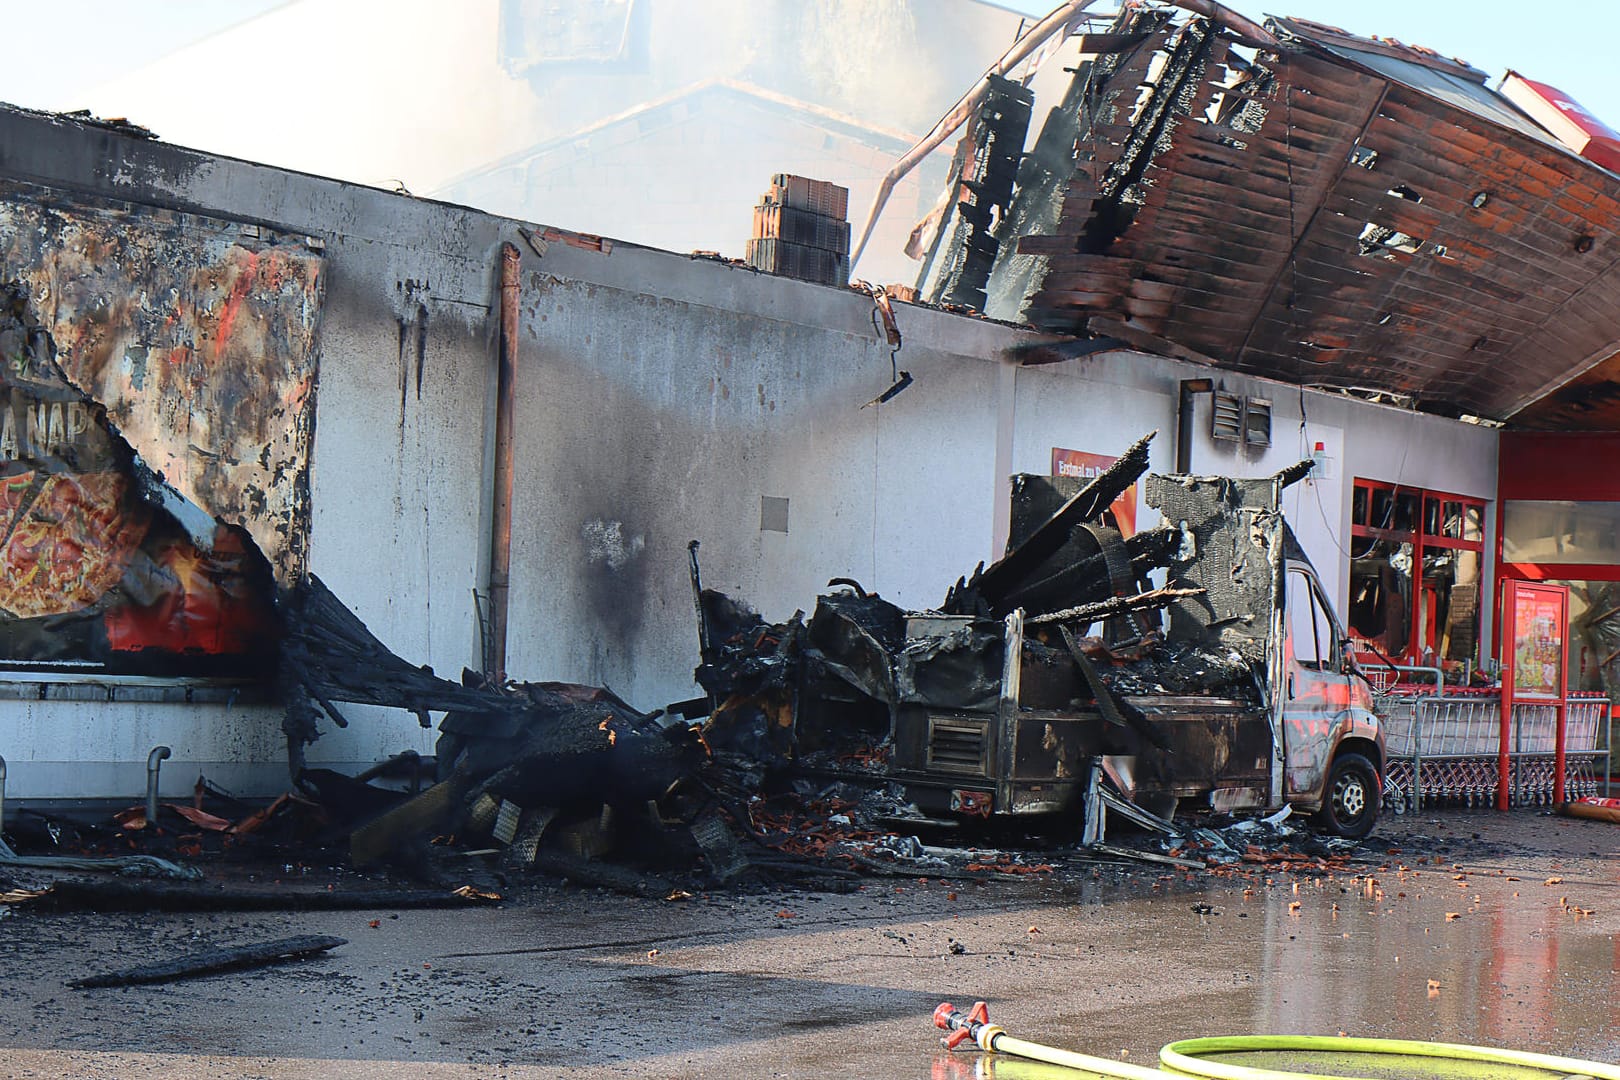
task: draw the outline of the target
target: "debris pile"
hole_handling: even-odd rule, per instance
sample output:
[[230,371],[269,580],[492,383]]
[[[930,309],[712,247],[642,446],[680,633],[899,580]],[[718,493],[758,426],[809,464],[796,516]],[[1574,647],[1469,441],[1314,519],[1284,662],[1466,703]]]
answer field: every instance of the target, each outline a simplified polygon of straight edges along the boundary
[[[1108,507],[1146,471],[1149,436],[1139,441],[1112,467],[1066,499],[1051,478],[1018,477],[1011,548],[1003,559],[957,581],[936,611],[908,613],[846,579],[828,583],[850,591],[821,596],[808,625],[800,612],[783,624],[769,625],[734,599],[709,591],[702,593],[706,639],[714,642],[696,676],[718,705],[705,733],[714,748],[737,749],[756,762],[785,760],[801,750],[824,749],[830,737],[890,736],[890,711],[911,705],[993,708],[1001,690],[1004,649],[1002,620],[1015,610],[1023,610],[1026,639],[1023,677],[1042,702],[1054,708],[1096,701],[1119,725],[1152,743],[1157,736],[1121,695],[1145,693],[1250,693],[1253,669],[1241,655],[1191,641],[1166,642],[1157,612],[1174,602],[1201,594],[1198,588],[1153,587],[1148,576],[1190,556],[1191,537],[1171,525],[1125,538],[1113,522]],[[1086,630],[1100,622],[1103,633],[1087,637]]]
[[[1270,619],[1180,612],[1173,606],[1203,599],[1199,576],[1221,575],[1228,604],[1270,610],[1273,565],[1200,567],[1202,551],[1237,515],[1207,521],[1173,488],[1161,497],[1171,524],[1126,537],[1112,507],[1146,472],[1150,434],[1089,481],[1019,477],[1007,555],[955,582],[936,611],[908,612],[848,579],[834,579],[812,609],[773,624],[737,599],[701,587],[693,545],[692,576],[702,649],[695,676],[706,697],[645,715],[603,689],[555,684],[473,685],[440,690],[414,669],[398,673],[433,694],[476,693],[484,704],[450,711],[441,726],[436,786],[353,829],[350,852],[359,864],[391,858],[447,833],[463,845],[487,843],[508,870],[535,868],[649,895],[693,883],[838,879],[864,873],[987,875],[1025,872],[1047,861],[980,857],[924,844],[917,836],[993,815],[983,718],[1005,709],[1046,718],[1035,770],[1050,769],[1060,781],[1023,810],[1053,812],[1070,840],[1086,817],[1095,822],[1087,839],[1100,842],[1105,803],[1128,820],[1158,828],[1166,823],[1129,802],[1133,784],[1143,776],[1168,775],[1170,742],[1145,697],[1197,694],[1228,710],[1255,709],[1264,698],[1252,625]],[[942,761],[963,778],[946,787],[926,775]],[[1194,631],[1169,633],[1162,616],[1167,607]],[[357,684],[339,665],[321,684]],[[348,656],[359,626],[342,628]]]
[[[119,816],[118,842],[199,859],[281,846],[344,850],[353,867],[389,866],[439,886],[471,880],[497,887],[530,870],[639,895],[662,897],[751,882],[842,887],[861,875],[989,877],[1048,873],[1084,828],[1085,857],[1140,859],[1192,869],[1242,863],[1255,841],[1169,823],[1174,793],[1208,781],[1224,760],[1264,761],[1266,677],[1284,529],[1271,508],[1290,474],[1260,482],[1148,477],[1148,498],[1168,524],[1126,537],[1114,506],[1145,474],[1150,434],[1090,480],[1018,477],[1006,556],[957,580],[934,611],[907,611],[849,579],[834,579],[812,610],[773,624],[738,600],[702,587],[692,545],[692,583],[700,625],[702,697],[645,713],[605,688],[554,682],[493,682],[469,670],[455,684],[394,655],[314,576],[283,601],[282,677],[295,790],[256,812],[200,786],[192,807],[165,804],[150,823],[141,807]],[[305,766],[301,751],[323,721],[346,726],[346,702],[443,715],[433,760],[406,753],[356,777]],[[1130,849],[1101,843],[1109,816],[1171,838]],[[1020,853],[967,846],[994,839],[998,825],[1019,836]],[[1140,796],[1171,791],[1168,809]]]
[[1327,874],[1351,871],[1351,861],[1361,850],[1357,841],[1334,837],[1318,837],[1289,823],[1288,807],[1266,818],[1246,818],[1233,821],[1221,828],[1195,827],[1159,839],[1158,847],[1168,855],[1203,862],[1214,876],[1250,876],[1253,871]]
[[[1088,483],[1027,475],[1016,478],[1010,542],[1005,557],[956,581],[936,611],[907,612],[845,579],[834,579],[807,621],[802,611],[772,625],[732,597],[701,591],[704,655],[696,677],[715,704],[703,732],[718,767],[731,770],[735,789],[761,788],[772,768],[842,780],[864,770],[904,780],[954,752],[966,776],[984,756],[984,728],[970,717],[995,713],[1014,682],[1017,708],[1097,717],[1072,745],[1045,748],[1063,758],[1054,768],[1079,783],[1083,758],[1168,749],[1164,734],[1133,697],[1198,695],[1257,707],[1264,694],[1259,659],[1216,634],[1165,632],[1163,609],[1202,598],[1204,587],[1182,582],[1212,533],[1181,520],[1126,537],[1111,507],[1140,479],[1147,466],[1150,434]],[[953,803],[910,812],[981,812],[958,792]],[[1017,675],[1010,681],[1008,622],[1018,622]],[[940,731],[957,733],[955,748],[942,744]]]

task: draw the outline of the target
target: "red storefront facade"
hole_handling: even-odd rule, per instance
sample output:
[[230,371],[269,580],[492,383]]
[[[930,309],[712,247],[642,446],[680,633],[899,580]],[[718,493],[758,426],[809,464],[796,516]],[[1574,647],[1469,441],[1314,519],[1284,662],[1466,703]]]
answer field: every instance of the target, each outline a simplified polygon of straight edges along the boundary
[[1501,582],[1511,580],[1565,584],[1570,587],[1570,606],[1568,690],[1620,691],[1620,433],[1532,432],[1504,431],[1501,438],[1497,508],[1498,564],[1496,603],[1500,604]]

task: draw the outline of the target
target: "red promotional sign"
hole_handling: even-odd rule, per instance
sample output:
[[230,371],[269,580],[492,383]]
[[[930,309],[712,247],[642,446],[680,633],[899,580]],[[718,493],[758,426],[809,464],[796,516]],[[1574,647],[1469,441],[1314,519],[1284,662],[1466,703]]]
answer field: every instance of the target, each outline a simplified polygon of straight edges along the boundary
[[[1053,447],[1051,463],[1051,475],[1058,477],[1074,477],[1088,480],[1094,478],[1107,468],[1119,460],[1117,456],[1105,455]],[[1134,535],[1137,515],[1137,485],[1133,483],[1110,506],[1118,528],[1124,537]]]
[[1520,703],[1556,706],[1554,798],[1560,803],[1564,798],[1566,702],[1567,692],[1569,587],[1508,579],[1503,584],[1500,654],[1502,662],[1502,695],[1498,758],[1498,809],[1510,808],[1510,757],[1514,706]]
[[1560,587],[1518,589],[1513,613],[1513,678],[1516,698],[1522,699],[1557,700],[1562,697],[1563,670],[1566,657],[1563,638],[1567,619],[1567,591]]
[[1620,173],[1620,133],[1611,128],[1568,95],[1548,84],[1528,79],[1510,70],[1502,81],[1501,93],[1572,150],[1602,167]]

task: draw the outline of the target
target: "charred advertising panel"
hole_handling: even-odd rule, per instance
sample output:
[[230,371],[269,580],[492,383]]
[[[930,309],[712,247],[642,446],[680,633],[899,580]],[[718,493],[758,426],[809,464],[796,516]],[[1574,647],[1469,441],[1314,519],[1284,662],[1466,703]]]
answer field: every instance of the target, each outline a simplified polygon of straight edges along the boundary
[[286,586],[298,579],[307,558],[307,459],[313,429],[317,326],[324,286],[323,259],[300,238],[278,236],[260,227],[156,210],[39,204],[0,186],[0,280],[19,280],[31,299],[36,316],[55,342],[57,364],[70,385],[105,410],[109,422],[146,465],[181,495],[212,516],[245,529]]
[[0,662],[15,667],[165,675],[256,674],[275,657],[274,586],[301,573],[307,540],[307,455],[312,424],[315,322],[320,307],[321,259],[305,247],[226,223],[145,211],[52,207],[14,200],[0,203],[0,477]]
[[0,287],[0,589],[0,661],[15,667],[139,674],[263,674],[261,664],[274,654],[273,582],[266,561],[240,533],[201,514],[186,514],[190,530],[165,506],[161,487],[107,422],[105,410],[69,383],[55,362],[51,336],[30,317],[26,291],[12,283]]
[[1284,522],[1279,509],[1280,489],[1303,472],[1296,468],[1276,478],[1253,479],[1149,475],[1146,494],[1148,504],[1162,513],[1167,522],[1182,533],[1182,544],[1171,564],[1172,575],[1200,590],[1197,595],[1178,599],[1168,607],[1172,638],[1203,642],[1210,647],[1234,650],[1252,662],[1264,665],[1281,600]]

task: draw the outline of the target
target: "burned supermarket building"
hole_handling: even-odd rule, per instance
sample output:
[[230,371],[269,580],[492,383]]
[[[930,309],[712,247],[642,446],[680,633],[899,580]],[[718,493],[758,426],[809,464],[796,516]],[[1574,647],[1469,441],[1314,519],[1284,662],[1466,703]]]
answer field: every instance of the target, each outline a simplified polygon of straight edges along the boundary
[[[700,652],[688,543],[700,542],[702,582],[780,621],[842,577],[910,611],[926,612],[976,563],[994,563],[1017,534],[1013,476],[1095,476],[1152,430],[1152,471],[1265,479],[1309,459],[1311,472],[1279,489],[1279,505],[1361,653],[1466,679],[1496,657],[1498,584],[1506,578],[1580,581],[1570,680],[1609,690],[1616,544],[1609,476],[1571,466],[1613,451],[1620,187],[1594,136],[1587,154],[1476,69],[1433,53],[1290,19],[1256,24],[1208,3],[1131,9],[1110,25],[1058,19],[1086,55],[1053,100],[1032,99],[1013,68],[970,113],[939,211],[917,232],[915,289],[806,282],[723,257],[672,252],[168,145],[129,125],[0,108],[0,442],[6,534],[0,622],[0,749],[13,799],[127,798],[141,790],[150,748],[171,747],[164,790],[189,790],[198,773],[245,797],[286,789],[289,730],[307,762],[354,773],[404,749],[429,754],[462,669],[597,686],[646,711],[695,698]],[[401,708],[384,693],[328,702],[293,640],[313,583],[396,657],[445,677]],[[1112,518],[1127,533],[1162,524],[1135,488]]]

